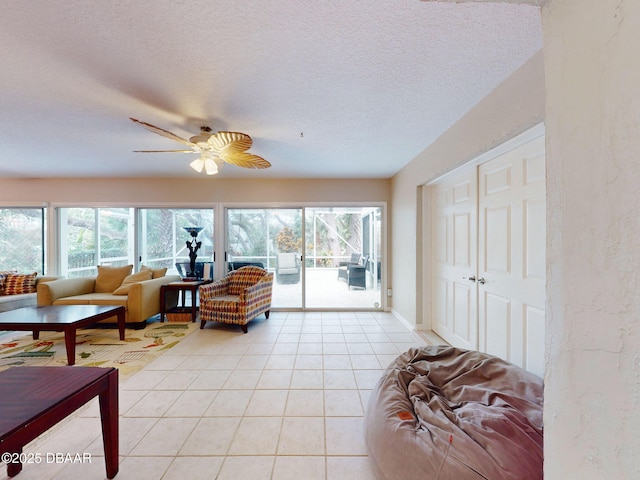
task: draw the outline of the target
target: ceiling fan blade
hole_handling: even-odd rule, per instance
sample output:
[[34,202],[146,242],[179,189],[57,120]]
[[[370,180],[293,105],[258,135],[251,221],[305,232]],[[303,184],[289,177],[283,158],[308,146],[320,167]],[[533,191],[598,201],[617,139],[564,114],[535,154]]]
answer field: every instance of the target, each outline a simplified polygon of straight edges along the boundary
[[271,165],[268,161],[261,157],[245,152],[220,152],[219,157],[226,162],[243,168],[260,169],[269,168]]
[[217,152],[243,152],[249,149],[252,144],[252,140],[249,135],[239,132],[220,131],[213,135],[209,139],[209,143]]
[[134,151],[134,153],[198,153],[193,150],[194,149],[191,149],[187,150],[142,150]]
[[145,122],[129,117],[133,122],[137,123],[145,128],[150,131],[170,139],[189,146],[193,145],[191,142],[168,131],[161,128]]

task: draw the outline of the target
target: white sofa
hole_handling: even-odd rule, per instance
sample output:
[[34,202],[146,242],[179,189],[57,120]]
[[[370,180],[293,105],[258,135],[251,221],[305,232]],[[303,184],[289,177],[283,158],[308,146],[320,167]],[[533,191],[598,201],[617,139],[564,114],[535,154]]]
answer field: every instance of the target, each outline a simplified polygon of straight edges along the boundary
[[[0,312],[10,311],[19,308],[28,307],[37,305],[37,293],[28,293],[9,295],[0,295]],[[42,283],[63,278],[58,276],[43,276],[41,277],[36,277],[36,286]]]

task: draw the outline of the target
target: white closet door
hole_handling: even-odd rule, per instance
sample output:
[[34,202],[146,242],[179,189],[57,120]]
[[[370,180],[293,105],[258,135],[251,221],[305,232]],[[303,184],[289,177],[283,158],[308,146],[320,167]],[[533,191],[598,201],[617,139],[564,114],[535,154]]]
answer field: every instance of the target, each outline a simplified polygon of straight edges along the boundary
[[477,317],[477,289],[473,279],[476,270],[477,254],[477,169],[473,167],[456,173],[430,188],[431,243],[431,320],[433,330],[450,344],[463,348],[477,349],[478,328]]
[[479,350],[498,356],[542,376],[544,371],[545,245],[546,216],[545,193],[545,157],[544,138],[541,137],[485,163],[479,166],[478,202],[479,206],[478,237],[478,290]]

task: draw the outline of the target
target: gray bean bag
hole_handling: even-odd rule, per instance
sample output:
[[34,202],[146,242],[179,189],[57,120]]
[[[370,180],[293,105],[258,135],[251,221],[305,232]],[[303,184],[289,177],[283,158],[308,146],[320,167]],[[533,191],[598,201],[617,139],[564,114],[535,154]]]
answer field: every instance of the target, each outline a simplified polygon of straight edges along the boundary
[[411,349],[397,358],[389,367],[372,392],[365,415],[365,437],[370,456],[380,477],[387,480],[450,480],[485,479],[534,480],[543,478],[543,426],[542,421],[543,381],[533,374],[491,355],[444,346],[428,346]]

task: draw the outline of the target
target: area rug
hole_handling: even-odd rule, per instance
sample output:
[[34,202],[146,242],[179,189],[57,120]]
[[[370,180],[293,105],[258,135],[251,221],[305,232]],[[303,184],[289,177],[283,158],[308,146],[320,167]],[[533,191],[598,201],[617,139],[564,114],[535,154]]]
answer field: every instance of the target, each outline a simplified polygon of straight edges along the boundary
[[[76,335],[76,365],[86,366],[115,367],[119,369],[120,380],[131,375],[144,367],[198,329],[198,323],[188,322],[184,323],[172,322],[162,323],[154,321],[141,330],[126,329],[124,342],[119,340],[118,330],[115,328],[79,329]],[[0,370],[17,366],[68,365],[63,332],[41,332],[39,340],[33,340],[31,333],[25,332],[13,332],[0,340]]]

